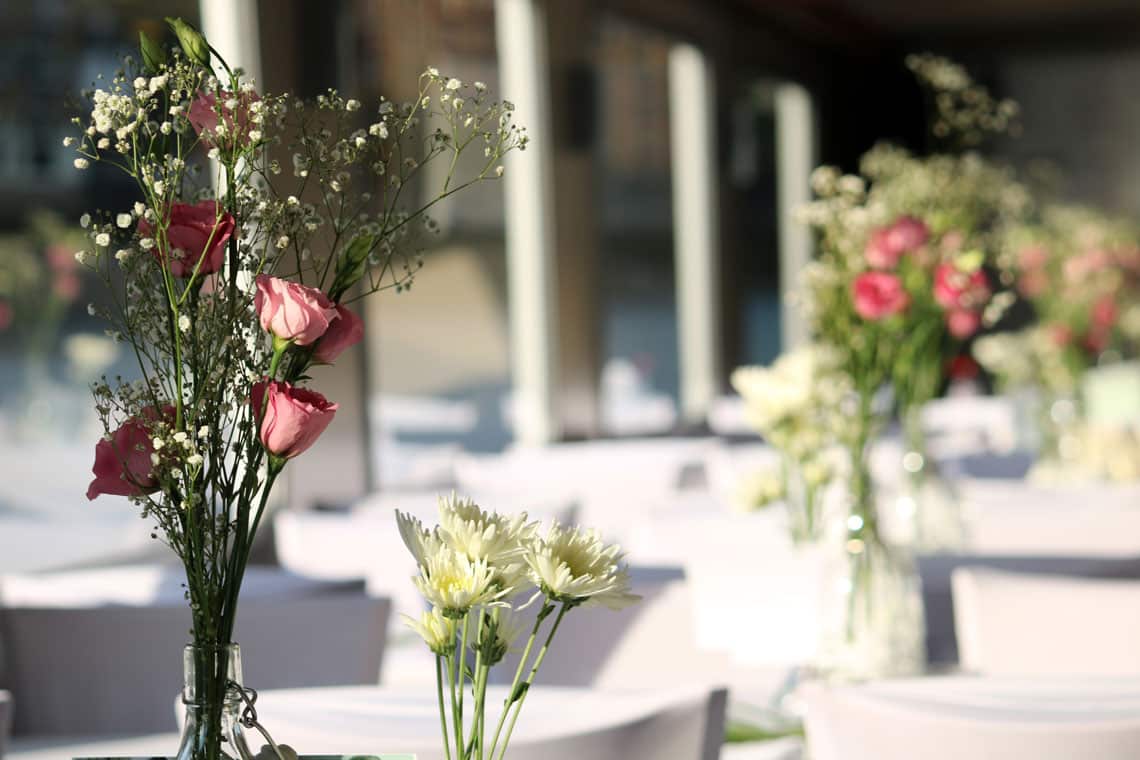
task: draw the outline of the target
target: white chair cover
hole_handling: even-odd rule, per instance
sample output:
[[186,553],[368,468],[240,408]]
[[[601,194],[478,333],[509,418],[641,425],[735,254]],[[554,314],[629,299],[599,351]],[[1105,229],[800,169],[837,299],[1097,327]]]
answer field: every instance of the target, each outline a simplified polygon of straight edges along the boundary
[[961,666],[967,670],[988,675],[1119,675],[1140,676],[1140,581],[1023,574],[973,567],[958,567],[952,574],[955,622]]
[[1134,679],[1096,680],[1000,679],[957,677],[875,682],[856,686],[827,687],[820,684],[805,685],[800,691],[805,709],[808,750],[814,760],[1015,760],[1134,759],[1140,742],[1140,683]]
[[978,479],[961,481],[960,488],[967,525],[968,552],[999,555],[1131,556],[1140,554],[1140,486],[1091,483],[1067,485],[1033,485],[1021,480]]
[[[172,584],[153,586],[154,575],[145,569],[133,575],[135,588],[100,587],[75,572],[39,582],[25,578],[5,583],[22,602],[0,607],[0,639],[5,643],[3,684],[19,704],[14,723],[15,734],[124,735],[174,730],[174,718],[170,706],[182,683],[182,650],[189,638],[190,616],[184,600]],[[251,567],[234,637],[242,647],[246,683],[255,688],[377,683],[384,645],[389,606],[388,600],[369,597],[359,588],[292,580],[276,583],[273,571]],[[110,584],[132,578],[132,569],[97,570],[94,577]],[[72,603],[71,584],[103,599],[102,606]],[[168,578],[180,571],[170,567]]]
[[659,497],[673,493],[682,485],[686,472],[699,472],[706,450],[718,444],[711,438],[650,438],[633,440],[613,440],[563,444],[534,448],[517,447],[496,455],[465,455],[456,461],[456,476],[460,492],[485,492],[505,488],[524,491],[544,500],[571,498],[579,502],[581,521],[620,541],[627,540],[631,530],[647,518],[647,506]]

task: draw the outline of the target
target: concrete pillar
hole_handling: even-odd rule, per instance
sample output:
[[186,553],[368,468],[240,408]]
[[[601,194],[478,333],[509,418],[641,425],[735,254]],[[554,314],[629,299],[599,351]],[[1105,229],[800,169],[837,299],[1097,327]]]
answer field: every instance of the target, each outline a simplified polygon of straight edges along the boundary
[[668,65],[671,157],[680,380],[681,414],[686,424],[703,422],[710,404],[721,391],[722,361],[721,320],[719,298],[720,248],[715,131],[716,125],[716,105],[711,62],[701,50],[691,44],[678,44],[670,50]]
[[551,126],[545,4],[539,0],[495,0],[495,16],[501,95],[515,104],[518,121],[526,126],[532,141],[526,150],[507,156],[504,181],[509,313],[515,439],[522,445],[540,445],[560,437],[556,392],[558,372],[558,299],[554,255],[555,235],[552,173],[554,145]]
[[779,244],[779,272],[781,300],[781,347],[785,352],[810,340],[809,328],[800,305],[792,295],[802,290],[802,272],[813,256],[814,244],[811,230],[793,218],[796,209],[811,200],[810,175],[818,161],[814,104],[810,94],[803,86],[793,83],[784,83],[776,86],[774,102],[776,125],[777,193]]

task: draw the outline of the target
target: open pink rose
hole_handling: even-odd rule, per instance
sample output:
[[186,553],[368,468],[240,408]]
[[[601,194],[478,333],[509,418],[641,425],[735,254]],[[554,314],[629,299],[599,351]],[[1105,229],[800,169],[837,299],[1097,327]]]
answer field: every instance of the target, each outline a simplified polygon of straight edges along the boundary
[[968,338],[978,331],[981,325],[981,316],[979,312],[967,309],[950,309],[945,315],[947,329],[953,337],[962,340]]
[[324,335],[332,322],[340,317],[333,303],[318,289],[262,274],[256,277],[255,307],[258,312],[261,326],[276,337],[283,340],[290,340],[301,346],[312,344]]
[[332,421],[339,405],[330,402],[322,395],[314,391],[296,387],[284,382],[267,382],[263,380],[253,386],[251,400],[255,416],[260,417],[260,439],[267,452],[282,458],[291,458],[299,455],[311,447]]
[[894,269],[905,253],[914,251],[926,243],[929,238],[929,229],[922,221],[910,216],[903,216],[887,227],[878,228],[872,232],[864,251],[865,258],[869,266],[876,269]]
[[[198,266],[199,276],[218,272],[224,264],[227,243],[234,234],[235,222],[231,214],[221,209],[216,201],[206,200],[193,205],[180,203],[173,203],[169,209],[165,245],[157,245],[153,250],[157,257],[167,257],[172,275],[179,277],[189,277]],[[153,237],[157,235],[155,227],[143,218],[138,223],[139,233],[146,237]]]
[[1069,281],[1081,281],[1092,275],[1101,272],[1113,264],[1112,258],[1106,250],[1098,248],[1093,248],[1066,260],[1063,265],[1064,275]]
[[[221,104],[213,92],[201,92],[195,97],[187,111],[187,118],[203,143],[210,145],[244,147],[250,143],[250,134],[254,127],[251,116],[253,103],[260,99],[256,93],[251,92],[235,95],[231,92],[225,90],[221,95]],[[217,131],[220,111],[223,132],[220,136]]]
[[325,364],[332,364],[343,351],[359,342],[363,337],[364,329],[363,320],[352,310],[342,305],[338,305],[334,308],[340,317],[332,321],[325,333],[316,344],[312,358],[317,362]]
[[866,272],[857,277],[852,286],[852,293],[855,311],[864,319],[874,321],[881,320],[904,311],[909,304],[910,298],[903,286],[901,281],[896,275],[880,272]]
[[933,294],[936,301],[946,309],[977,309],[985,305],[992,293],[985,272],[979,269],[969,273],[962,272],[951,263],[943,263],[936,268],[934,277]]
[[[101,494],[133,496],[154,492],[158,487],[158,482],[152,475],[151,455],[154,451],[147,419],[152,422],[158,419],[157,412],[152,408],[144,411],[145,420],[133,416],[111,434],[110,439],[103,438],[97,443],[93,468],[94,478],[87,489],[87,498],[92,501]],[[171,405],[163,408],[163,416],[173,420],[175,410]]]

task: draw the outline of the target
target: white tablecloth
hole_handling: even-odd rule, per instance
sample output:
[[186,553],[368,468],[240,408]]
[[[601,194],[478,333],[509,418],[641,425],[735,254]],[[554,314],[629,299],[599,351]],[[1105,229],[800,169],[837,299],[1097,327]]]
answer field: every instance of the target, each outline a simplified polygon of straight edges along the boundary
[[[697,687],[647,691],[599,691],[535,687],[529,695],[511,741],[510,760],[558,760],[585,757],[595,760],[623,760],[627,758],[652,758],[656,760],[714,760],[723,730],[723,692]],[[432,760],[443,757],[435,689],[401,690],[367,687],[264,691],[258,701],[259,716],[278,742],[285,743],[306,754],[353,754],[387,752],[413,752],[422,760]],[[178,737],[172,733],[132,739],[94,742],[51,743],[16,739],[9,760],[61,760],[77,756],[94,757],[169,755],[177,748]],[[493,687],[488,690],[488,724],[493,727],[507,690]],[[717,740],[707,747],[709,737]]]
[[1140,744],[1140,679],[1065,678],[1061,679],[977,678],[964,676],[897,680],[842,687],[810,684],[801,689],[807,717],[808,744],[814,758],[821,760],[966,760],[974,757],[989,760],[1075,760],[1082,758],[1117,760],[1133,759]]

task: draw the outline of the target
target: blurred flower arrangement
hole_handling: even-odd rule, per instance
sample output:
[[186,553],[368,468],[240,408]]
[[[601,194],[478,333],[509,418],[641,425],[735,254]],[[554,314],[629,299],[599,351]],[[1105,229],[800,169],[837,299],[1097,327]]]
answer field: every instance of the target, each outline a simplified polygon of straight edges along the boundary
[[[1093,441],[1085,420],[1085,401],[1102,408],[1098,400],[1085,398],[1106,384],[1091,381],[1091,374],[1123,360],[1135,359],[1140,345],[1140,230],[1132,222],[1088,208],[1055,204],[1043,207],[1036,219],[1005,231],[1001,262],[1003,277],[1013,284],[1019,297],[1032,307],[1036,323],[1013,333],[997,333],[977,342],[973,351],[979,362],[994,375],[999,389],[1011,393],[1029,392],[1035,395],[1039,467],[1054,471],[1069,469],[1084,476],[1126,472],[1131,469],[1106,464],[1120,459]],[[1125,417],[1114,421],[1111,414],[1099,414],[1098,428],[1107,435],[1104,425],[1135,423],[1126,416],[1135,413],[1140,401],[1115,405]],[[1128,390],[1140,396],[1140,378]],[[1105,455],[1098,461],[1092,459],[1098,452]]]
[[[363,104],[331,90],[311,104],[286,95],[260,93],[185,21],[167,19],[180,45],[170,51],[141,35],[141,60],[127,58],[121,71],[89,93],[91,113],[76,120],[76,169],[102,164],[123,172],[137,183],[139,200],[131,208],[98,210],[86,218],[86,244],[74,258],[103,281],[113,306],[92,309],[109,322],[108,335],[125,344],[137,359],[140,381],[94,384],[95,405],[107,434],[98,444],[88,496],[127,495],[182,561],[192,618],[194,683],[187,683],[188,715],[179,757],[220,759],[224,740],[243,756],[248,751],[234,720],[232,640],[244,570],[274,484],[289,462],[312,446],[332,421],[338,405],[307,386],[312,366],[331,363],[363,336],[363,323],[348,304],[379,290],[406,288],[418,266],[410,234],[413,228],[436,229],[426,213],[436,202],[480,181],[501,176],[503,155],[526,145],[526,132],[513,123],[510,103],[491,100],[483,83],[466,84],[430,69],[421,76],[415,102]],[[421,206],[405,188],[438,158],[451,165],[440,185]],[[460,154],[482,153],[476,173],[457,176]]]
[[781,501],[787,506],[791,535],[796,542],[819,539],[826,526],[822,512],[822,493],[837,474],[832,454],[844,421],[840,405],[850,392],[849,379],[836,371],[837,358],[834,351],[825,346],[812,344],[783,354],[769,367],[740,367],[731,374],[732,387],[744,398],[748,421],[781,455],[781,464],[777,472],[762,472],[749,481],[744,497],[749,507],[757,508]]
[[[431,608],[416,619],[407,618],[407,624],[422,637],[435,658],[438,705],[445,753],[449,760],[502,759],[530,689],[564,617],[576,607],[599,605],[618,610],[638,600],[630,591],[630,578],[619,547],[604,543],[596,532],[552,523],[544,535],[525,513],[513,517],[485,511],[471,500],[452,495],[439,501],[439,524],[429,531],[415,517],[397,512],[396,517],[401,536],[420,569],[413,581]],[[539,604],[493,734],[486,731],[486,693],[490,670],[518,645],[527,623],[521,612],[531,604]],[[472,695],[470,719],[464,719],[464,700],[469,687]]]
[[939,57],[911,56],[906,63],[929,92],[934,108],[933,137],[952,151],[919,157],[893,145],[879,144],[862,157],[859,176],[822,166],[811,177],[817,200],[800,210],[800,218],[818,232],[819,256],[806,270],[801,298],[817,340],[835,354],[835,370],[847,378],[851,393],[841,404],[847,420],[838,436],[847,453],[849,510],[845,517],[845,561],[833,614],[820,654],[826,670],[859,675],[915,672],[922,667],[922,613],[913,566],[905,551],[885,540],[868,461],[868,448],[885,422],[891,397],[903,424],[906,452],[901,460],[912,491],[898,501],[910,507],[913,541],[928,548],[951,545],[961,540],[960,513],[952,497],[935,500],[926,484],[931,478],[920,415],[922,406],[941,393],[947,372],[977,332],[996,323],[1016,298],[996,276],[1001,234],[1031,211],[1031,196],[1009,170],[971,151],[986,135],[1007,132],[1016,127],[1017,105],[994,98],[959,66]]

